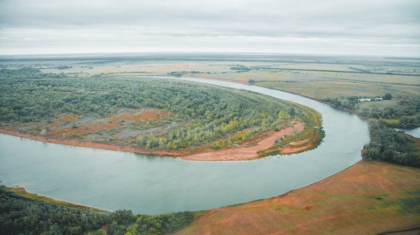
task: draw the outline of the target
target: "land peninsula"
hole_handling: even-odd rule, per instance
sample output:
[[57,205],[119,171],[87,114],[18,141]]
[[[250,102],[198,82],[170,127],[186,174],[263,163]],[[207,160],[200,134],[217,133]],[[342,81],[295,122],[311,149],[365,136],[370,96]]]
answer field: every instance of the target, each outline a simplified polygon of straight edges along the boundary
[[316,146],[322,138],[321,121],[319,114],[306,107],[259,94],[207,85],[169,79],[147,78],[103,77],[99,76],[62,78],[60,74],[44,73],[37,69],[29,68],[23,68],[15,70],[4,69],[0,73],[3,81],[1,85],[2,103],[0,112],[2,133],[53,143],[159,155],[180,156],[187,160],[223,161],[228,160],[247,160],[277,154],[289,154],[307,150]]

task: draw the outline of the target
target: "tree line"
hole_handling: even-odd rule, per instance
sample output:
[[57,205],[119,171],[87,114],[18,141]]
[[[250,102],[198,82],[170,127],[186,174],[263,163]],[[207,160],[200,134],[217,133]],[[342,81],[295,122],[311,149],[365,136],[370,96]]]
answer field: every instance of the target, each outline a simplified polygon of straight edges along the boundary
[[165,234],[175,232],[193,219],[193,212],[185,212],[171,213],[153,216],[143,214],[139,215],[135,215],[129,210],[118,210],[114,212],[102,211],[90,209],[81,209],[69,206],[58,205],[36,200],[29,199],[19,195],[14,192],[7,189],[3,186],[0,186],[0,234],[38,234],[49,235],[72,234],[76,235],[83,234],[96,234],[94,235],[107,234],[112,235],[129,234],[133,235],[140,234]]

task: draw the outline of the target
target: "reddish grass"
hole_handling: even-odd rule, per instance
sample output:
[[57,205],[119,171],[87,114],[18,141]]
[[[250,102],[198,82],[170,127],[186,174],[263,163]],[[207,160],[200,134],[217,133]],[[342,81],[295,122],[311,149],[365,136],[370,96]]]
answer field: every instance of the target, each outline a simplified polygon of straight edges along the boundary
[[129,121],[133,121],[137,124],[141,122],[142,121],[154,120],[158,120],[159,118],[158,114],[159,115],[160,113],[160,117],[164,117],[168,115],[167,113],[162,112],[159,110],[153,110],[142,113],[134,112],[124,112],[120,114],[112,116],[106,119],[110,121],[115,122],[120,120]]
[[[70,127],[62,128],[58,128],[51,130],[46,133],[46,136],[49,136],[51,138],[61,138],[64,134],[69,133],[82,134],[80,135],[86,134],[93,133],[104,130],[109,130],[118,127],[120,121],[129,122],[133,122],[137,124],[142,121],[157,120],[161,117],[167,116],[169,114],[159,111],[161,110],[152,110],[142,113],[129,111],[123,112],[119,114],[108,117],[98,122],[94,122],[78,125],[77,128]],[[66,121],[76,120],[81,116],[71,115],[67,115],[61,120]],[[63,122],[59,120],[47,126],[53,127]],[[89,127],[86,130],[85,126]]]
[[[247,203],[237,206],[219,208],[207,211],[182,230],[176,234],[374,234],[395,229],[418,226],[420,222],[420,203],[415,204],[414,201],[420,202],[419,190],[420,186],[420,169],[381,163],[371,163],[362,161],[339,173],[316,183],[276,197]],[[416,208],[411,209],[403,204],[411,201]]]

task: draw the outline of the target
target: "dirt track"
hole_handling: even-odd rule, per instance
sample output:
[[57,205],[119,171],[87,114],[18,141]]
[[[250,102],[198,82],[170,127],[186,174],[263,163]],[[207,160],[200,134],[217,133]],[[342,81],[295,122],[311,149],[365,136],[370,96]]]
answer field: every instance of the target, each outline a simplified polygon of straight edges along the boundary
[[246,160],[251,159],[259,157],[257,151],[263,150],[268,148],[275,144],[275,140],[285,135],[290,135],[296,130],[300,132],[304,129],[304,125],[300,122],[291,127],[287,128],[274,133],[268,138],[261,141],[255,146],[243,147],[234,148],[205,153],[196,154],[184,157],[181,158],[185,160],[204,161],[223,161]]

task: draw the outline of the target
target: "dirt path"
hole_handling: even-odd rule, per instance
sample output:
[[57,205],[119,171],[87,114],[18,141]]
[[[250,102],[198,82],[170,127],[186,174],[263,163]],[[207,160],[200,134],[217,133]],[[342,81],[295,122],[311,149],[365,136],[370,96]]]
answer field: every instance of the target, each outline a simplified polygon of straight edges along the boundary
[[285,135],[290,135],[296,130],[300,132],[304,129],[303,123],[298,122],[293,126],[274,133],[268,138],[261,141],[256,145],[247,147],[241,147],[223,150],[216,151],[207,153],[203,153],[191,155],[186,157],[181,158],[185,160],[204,161],[223,161],[246,160],[255,158],[259,158],[257,152],[268,148],[272,146],[275,142],[275,140]]

